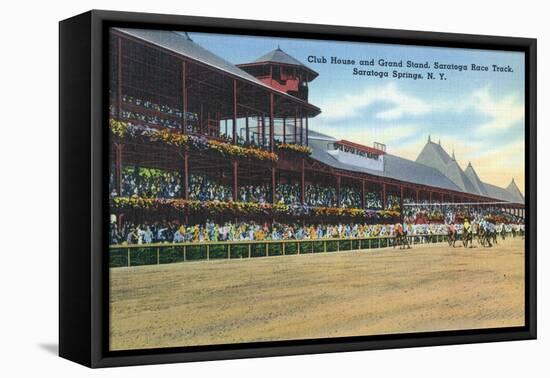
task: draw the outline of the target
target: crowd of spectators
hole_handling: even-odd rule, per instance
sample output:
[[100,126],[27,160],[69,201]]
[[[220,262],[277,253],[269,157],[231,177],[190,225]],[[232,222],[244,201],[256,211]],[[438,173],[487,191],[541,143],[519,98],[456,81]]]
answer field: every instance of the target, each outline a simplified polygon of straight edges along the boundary
[[342,186],[340,190],[340,206],[344,208],[361,208],[361,192],[353,187],[346,186]]
[[365,195],[365,202],[366,208],[371,209],[381,209],[382,207],[382,200],[379,192],[366,192]]
[[520,222],[521,218],[507,212],[503,208],[496,206],[480,206],[460,205],[435,202],[421,201],[417,203],[413,203],[404,201],[403,216],[410,222],[419,224],[433,222],[441,222],[447,224],[456,223],[460,223],[467,219],[472,222],[478,222],[484,219],[495,217],[505,218],[510,222]]
[[[165,224],[155,223],[157,222],[136,224],[126,221],[119,231],[114,221],[112,224],[110,238],[111,244],[147,244],[152,243],[222,241],[302,240],[317,240],[331,238],[390,237],[394,236],[395,224],[370,224],[356,223],[346,224],[342,223],[336,224],[312,224],[308,225],[275,223],[271,224],[262,224],[251,221],[238,223],[228,222],[221,224],[208,221],[204,224],[182,225],[172,222]],[[442,234],[446,231],[444,225],[410,225],[410,235],[431,235]]]
[[240,201],[245,202],[263,203],[267,203],[271,201],[271,190],[269,185],[265,184],[261,184],[257,185],[243,185],[239,187],[239,197]]
[[[120,96],[124,105],[131,105],[123,108],[121,112],[122,118],[129,120],[136,120],[153,125],[176,129],[181,129],[182,118],[184,114],[182,110],[178,108],[165,105],[161,105],[154,102],[127,95]],[[185,117],[190,132],[198,123],[198,117],[197,113],[189,112],[185,112]],[[115,106],[110,106],[110,112],[112,116],[117,115],[117,110]],[[139,111],[140,107],[144,111]],[[152,111],[148,113],[147,110]],[[153,114],[157,112],[160,114]]]
[[305,186],[305,204],[309,206],[316,207],[332,207],[336,206],[336,191],[334,187],[325,187],[323,186],[309,184]]
[[[124,167],[122,174],[122,179],[121,186],[122,196],[127,197],[136,196],[150,198],[177,198],[181,193],[181,178],[179,174],[162,170],[137,167]],[[114,183],[114,173],[111,173],[110,179],[111,191],[111,197],[117,196]]]
[[[124,167],[122,174],[122,196],[127,197],[134,196],[152,198],[176,198],[181,195],[182,187],[181,175],[176,172],[136,167]],[[189,174],[189,199],[204,201],[232,201],[232,187],[206,175]],[[314,184],[306,184],[305,189],[305,206],[312,207],[337,207],[336,189]],[[266,203],[271,202],[271,186],[267,184],[244,184],[239,187],[238,200],[244,202]],[[293,206],[300,205],[301,200],[300,185],[296,183],[276,184],[275,202]],[[353,187],[342,186],[340,193],[340,206],[344,208],[361,208],[361,192]],[[378,209],[382,208],[379,194],[374,192],[367,192],[365,198],[366,209]],[[112,198],[117,196],[115,186],[114,169],[112,169],[110,177],[110,190]]]
[[[476,221],[492,216],[500,216],[512,221],[518,221],[518,218],[496,206],[481,206],[477,207],[443,204],[435,202],[422,201],[416,202],[409,198],[403,198],[403,216],[406,222],[417,224],[461,222],[465,218]],[[122,197],[129,197],[135,196],[149,198],[182,198],[182,181],[181,176],[178,172],[139,167],[124,167],[122,174]],[[276,184],[275,202],[306,209],[316,207],[337,207],[337,198],[335,188],[314,184],[306,184],[304,196],[305,204],[301,204],[300,185],[295,183]],[[206,175],[189,174],[189,199],[201,201],[232,201],[233,195],[231,186]],[[244,184],[239,187],[238,200],[243,202],[268,203],[272,202],[271,186],[267,184]],[[360,191],[353,187],[342,186],[340,193],[340,206],[344,208],[361,208]],[[365,209],[380,209],[382,203],[378,192],[367,192],[365,198]],[[390,194],[387,198],[387,204],[386,209],[400,209],[400,197]],[[112,198],[117,196],[114,183],[114,175],[111,171],[110,182]]]
[[386,202],[385,207],[387,209],[396,209],[400,208],[400,204],[401,202],[400,196],[392,194],[388,194],[386,198]]
[[282,203],[288,205],[293,205],[301,203],[300,184],[291,184],[287,183],[285,184],[276,184],[276,203]]
[[209,179],[208,176],[191,174],[189,177],[189,199],[203,201],[228,201],[232,200],[232,189],[229,185],[224,185],[214,180]]
[[[295,223],[285,224],[281,223],[261,224],[253,221],[233,223],[235,222],[227,222],[220,224],[209,221],[203,224],[184,225],[173,222],[164,224],[156,222],[136,224],[131,222],[125,222],[119,230],[115,221],[111,223],[110,240],[111,244],[138,244],[165,243],[239,241],[288,240],[319,240],[333,238],[352,238],[391,237],[395,236],[396,224],[388,224],[343,223],[333,224],[310,224],[306,225]],[[404,223],[407,233],[416,242],[423,242],[435,235],[447,235],[448,227],[445,223],[413,224]],[[524,231],[524,225],[520,223],[497,225],[497,231],[502,232],[503,228],[506,233],[516,235]],[[456,228],[458,233],[462,234],[462,227],[459,223]]]

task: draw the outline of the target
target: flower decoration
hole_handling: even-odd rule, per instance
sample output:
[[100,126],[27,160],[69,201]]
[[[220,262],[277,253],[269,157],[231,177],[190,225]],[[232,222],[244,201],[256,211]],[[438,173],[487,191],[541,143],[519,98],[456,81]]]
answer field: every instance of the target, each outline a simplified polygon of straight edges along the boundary
[[308,146],[305,146],[297,144],[281,143],[277,143],[276,145],[279,150],[285,150],[296,153],[300,154],[309,155],[312,153],[312,149]]
[[387,218],[398,217],[401,213],[391,210],[370,210],[355,208],[321,207],[310,207],[299,205],[295,206],[291,206],[281,203],[272,204],[268,203],[243,202],[237,201],[207,201],[176,199],[148,198],[134,196],[132,197],[116,197],[110,200],[112,209],[122,211],[135,209],[188,211],[192,213],[207,213],[213,215],[227,213],[237,216],[242,215],[248,216],[253,215],[279,216],[284,215],[297,216],[310,215],[322,217],[341,217],[364,218],[377,217]]
[[238,146],[233,144],[191,135],[183,134],[181,132],[165,129],[155,129],[142,126],[134,125],[112,119],[110,119],[109,124],[112,134],[120,138],[129,137],[147,139],[152,142],[160,142],[172,146],[200,151],[205,151],[207,150],[215,152],[225,157],[250,158],[265,161],[277,162],[278,158],[276,154],[259,148]]

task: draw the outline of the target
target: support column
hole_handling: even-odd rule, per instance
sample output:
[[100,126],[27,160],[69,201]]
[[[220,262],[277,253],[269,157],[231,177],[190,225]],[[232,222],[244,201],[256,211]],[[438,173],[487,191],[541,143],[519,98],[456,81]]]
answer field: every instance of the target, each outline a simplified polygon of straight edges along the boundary
[[237,144],[237,92],[237,80],[233,78],[233,109],[232,130],[232,136],[233,144]]
[[256,121],[256,125],[255,130],[256,135],[255,144],[258,146],[262,145],[261,144],[261,116],[257,116],[255,117]]
[[203,127],[204,123],[204,107],[202,103],[201,102],[200,109],[200,116],[199,123],[198,128],[199,126],[199,132],[204,133],[206,134]]
[[404,222],[404,215],[405,213],[403,204],[404,198],[404,188],[401,184],[400,187],[400,191],[399,210],[399,215],[400,223],[403,224]]
[[301,171],[301,203],[302,205],[305,204],[305,159],[302,158]]
[[298,110],[296,108],[294,119],[294,143],[297,144],[297,114]]
[[416,202],[418,205],[419,201],[419,191],[420,193],[419,189],[416,189]]
[[365,188],[366,184],[364,179],[362,180],[361,181],[361,208],[366,208],[366,203],[365,198],[366,192]]
[[233,201],[238,201],[238,161],[234,160],[232,163],[233,167],[232,179],[232,187]]
[[116,143],[115,146],[115,181],[116,191],[118,196],[122,196],[122,153],[123,145],[121,144]]
[[309,139],[308,126],[308,118],[307,113],[305,118],[306,122],[306,145],[310,144],[309,143]]
[[304,117],[300,116],[300,144],[303,145],[303,118]]
[[182,187],[183,194],[182,197],[183,199],[188,200],[189,198],[189,173],[188,160],[189,158],[187,150],[184,154],[183,175],[182,180],[183,178]]
[[121,232],[123,227],[123,223],[124,215],[123,213],[119,213],[117,216],[117,228],[118,232]]
[[122,38],[118,36],[117,43],[117,118],[120,122],[122,113],[121,114],[122,100]]
[[432,191],[429,191],[429,202],[431,205],[432,201]]
[[264,146],[265,146],[266,139],[265,136],[265,114],[262,114],[261,119],[261,145]]
[[286,117],[283,117],[283,144],[286,144]]
[[250,141],[249,134],[249,120],[248,113],[246,114],[245,123],[246,141],[247,145]]
[[274,94],[270,92],[270,124],[269,135],[270,151],[273,152],[274,150]]
[[186,79],[187,75],[186,70],[186,62],[184,59],[182,62],[182,131],[184,134],[187,133],[187,96],[187,86]]
[[337,207],[340,207],[341,203],[340,195],[341,185],[341,176],[337,176],[336,179],[336,201]]
[[272,203],[275,204],[277,200],[276,199],[276,169],[277,168],[273,167],[271,169],[271,185],[272,199]]
[[384,183],[382,183],[382,208],[385,209],[386,207],[386,184]]

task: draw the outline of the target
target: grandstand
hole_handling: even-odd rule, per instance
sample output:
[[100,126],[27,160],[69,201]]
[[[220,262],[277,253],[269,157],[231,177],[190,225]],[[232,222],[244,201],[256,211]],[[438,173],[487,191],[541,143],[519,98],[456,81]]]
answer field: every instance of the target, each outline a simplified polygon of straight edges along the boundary
[[[396,156],[381,142],[368,146],[315,131],[314,124],[322,109],[309,102],[310,84],[320,75],[278,47],[251,62],[235,65],[195,43],[187,33],[148,29],[111,28],[109,36],[109,162],[109,351],[417,332],[524,326],[525,201],[514,180],[504,189],[482,181],[470,163],[463,171],[454,156],[428,138],[416,161]],[[472,245],[464,224],[467,219],[494,225],[494,246]]]
[[[514,180],[505,188],[482,182],[470,162],[464,171],[457,162],[453,152],[451,156],[429,137],[426,144],[414,161],[387,153],[384,145],[365,146],[319,133],[309,127],[310,119],[318,116],[322,110],[308,102],[309,83],[319,76],[316,72],[278,48],[249,63],[234,65],[194,42],[187,33],[156,30],[113,28],[110,33],[110,125],[112,133],[110,148],[111,166],[111,212],[120,228],[124,220],[141,218],[167,220],[180,219],[186,224],[214,218],[221,221],[247,218],[267,222],[304,219],[316,215],[316,222],[329,222],[348,218],[367,217],[371,223],[383,216],[386,223],[398,220],[404,203],[457,203],[490,204],[522,220],[525,216],[525,200]],[[163,175],[156,184],[147,184],[146,194],[135,190],[146,178],[129,179],[128,171],[137,172],[144,167],[148,176]],[[315,208],[352,209],[338,212],[314,210]],[[226,205],[212,204],[213,199]]]

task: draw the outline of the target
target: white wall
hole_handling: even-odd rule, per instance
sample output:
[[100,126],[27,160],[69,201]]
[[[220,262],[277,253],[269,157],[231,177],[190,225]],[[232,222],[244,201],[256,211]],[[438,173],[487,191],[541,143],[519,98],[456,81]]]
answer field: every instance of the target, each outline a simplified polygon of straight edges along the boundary
[[[121,376],[144,377],[157,376],[192,377],[198,375],[232,377],[346,376],[351,375],[418,377],[454,377],[497,376],[501,377],[540,376],[549,371],[548,355],[550,330],[543,316],[548,316],[548,300],[542,300],[549,282],[550,270],[543,246],[539,247],[539,341],[533,341],[393,350],[158,366],[90,371],[54,356],[57,340],[57,227],[58,219],[57,150],[58,146],[57,123],[57,21],[92,8],[319,23],[437,31],[535,37],[539,38],[539,132],[539,167],[550,155],[544,144],[550,140],[544,111],[548,101],[549,76],[547,72],[550,31],[548,14],[543,1],[523,1],[486,3],[481,1],[361,1],[310,2],[293,0],[261,1],[224,0],[218,3],[210,0],[190,1],[129,1],[81,0],[59,5],[55,2],[12,0],[3,3],[1,28],[0,89],[2,113],[0,117],[0,201],[2,253],[0,260],[0,283],[2,303],[0,313],[0,375],[5,377],[56,374],[60,376]],[[539,171],[539,188],[550,188],[548,175]],[[547,201],[540,199],[539,214],[550,211]],[[549,223],[539,216],[539,230],[547,228]]]

